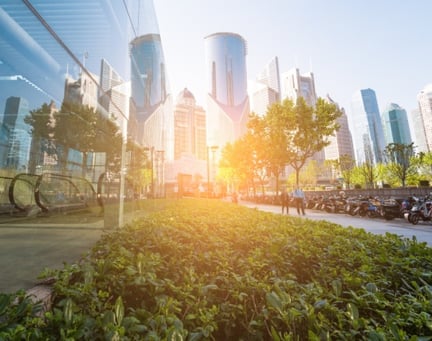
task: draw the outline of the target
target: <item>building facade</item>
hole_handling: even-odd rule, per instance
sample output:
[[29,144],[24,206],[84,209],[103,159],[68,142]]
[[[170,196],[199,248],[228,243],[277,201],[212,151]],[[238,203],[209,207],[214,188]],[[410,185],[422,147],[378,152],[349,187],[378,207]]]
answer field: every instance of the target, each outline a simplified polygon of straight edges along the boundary
[[2,129],[7,138],[7,142],[0,154],[2,156],[1,165],[6,168],[26,173],[30,157],[31,137],[28,132],[28,127],[24,120],[29,111],[29,104],[27,100],[21,97],[10,97],[6,100],[2,123]]
[[246,132],[248,118],[250,111],[249,97],[247,91],[247,82],[246,61],[247,49],[246,42],[243,37],[235,33],[226,32],[210,34],[209,36],[204,37],[208,84],[207,107],[207,141],[209,145],[218,145],[221,149],[227,142],[233,142]]
[[249,82],[249,88],[251,107],[251,111],[261,116],[265,115],[269,106],[280,101],[281,94],[280,85],[280,78],[278,58],[274,57],[265,67],[261,73],[257,76],[256,80]]
[[317,100],[317,96],[315,86],[314,74],[310,72],[304,74],[300,74],[300,71],[297,67],[286,72],[282,73],[281,77],[282,81],[282,100],[288,98],[292,100],[295,104],[299,97],[303,97],[309,106],[315,106]]
[[410,131],[413,142],[416,147],[416,151],[425,153],[430,152],[426,141],[425,130],[423,119],[420,109],[415,109],[410,112]]
[[432,151],[432,84],[429,84],[423,88],[417,96],[417,99],[421,116],[421,120],[423,123],[426,143],[428,151]]
[[376,164],[383,161],[383,152],[385,147],[384,134],[375,91],[371,89],[363,89],[358,91],[353,95],[351,105],[351,114],[348,116],[350,128],[353,138],[353,142],[355,153],[355,158],[358,165],[365,163]]
[[382,113],[381,117],[384,131],[385,145],[391,144],[391,143],[408,145],[412,143],[411,135],[409,125],[407,114],[405,109],[401,108],[398,104],[390,103],[385,109]]
[[152,146],[157,149],[164,150],[166,158],[173,159],[173,117],[171,101],[167,91],[166,74],[165,64],[160,34],[149,33],[135,38],[130,44],[131,72],[131,110],[137,126],[135,140],[140,144],[144,146]]
[[186,88],[178,95],[174,113],[174,159],[177,160],[186,155],[191,155],[195,158],[201,160],[206,160],[206,114],[203,108],[197,105],[194,95]]
[[[342,156],[346,156],[354,160],[355,158],[352,137],[350,130],[349,131],[348,119],[346,114],[344,108],[341,108],[342,114],[338,119],[337,122],[339,125],[339,129],[334,135],[329,137],[330,145],[324,148],[325,156],[325,160],[339,160]],[[337,104],[327,95],[327,100],[331,103]]]

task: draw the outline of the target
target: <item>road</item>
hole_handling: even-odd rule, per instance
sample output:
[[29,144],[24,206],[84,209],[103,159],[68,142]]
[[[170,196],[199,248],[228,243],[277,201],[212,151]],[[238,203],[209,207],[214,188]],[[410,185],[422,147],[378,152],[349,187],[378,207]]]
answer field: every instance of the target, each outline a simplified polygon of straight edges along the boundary
[[[401,237],[405,237],[411,239],[415,237],[418,241],[425,242],[432,247],[432,224],[429,222],[421,222],[417,225],[413,225],[405,220],[401,219],[386,220],[378,218],[372,218],[352,216],[345,214],[335,214],[314,210],[306,210],[306,218],[314,220],[321,220],[330,221],[345,227],[351,226],[358,228],[362,228],[368,232],[379,234],[393,233]],[[248,207],[255,208],[264,211],[280,214],[281,212],[281,207],[273,205],[265,205],[242,201],[241,204]],[[291,207],[290,210],[290,215],[297,216],[295,209]]]

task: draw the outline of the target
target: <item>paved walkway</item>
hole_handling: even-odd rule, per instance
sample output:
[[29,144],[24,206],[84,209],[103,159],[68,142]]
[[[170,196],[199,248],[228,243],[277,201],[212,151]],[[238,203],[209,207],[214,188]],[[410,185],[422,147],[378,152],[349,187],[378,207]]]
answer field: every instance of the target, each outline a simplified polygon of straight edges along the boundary
[[[368,232],[376,234],[381,234],[392,233],[401,237],[405,237],[411,239],[415,237],[418,241],[425,242],[432,247],[432,222],[421,222],[417,225],[413,225],[405,220],[401,219],[386,220],[378,218],[371,218],[355,216],[351,216],[346,214],[331,214],[326,212],[315,210],[306,210],[306,216],[303,217],[314,220],[326,220],[346,227],[350,226],[364,229]],[[242,204],[248,207],[255,208],[264,211],[281,214],[281,207],[273,205],[259,205],[247,202],[242,202]],[[298,216],[295,208],[291,207],[289,213],[294,216]]]

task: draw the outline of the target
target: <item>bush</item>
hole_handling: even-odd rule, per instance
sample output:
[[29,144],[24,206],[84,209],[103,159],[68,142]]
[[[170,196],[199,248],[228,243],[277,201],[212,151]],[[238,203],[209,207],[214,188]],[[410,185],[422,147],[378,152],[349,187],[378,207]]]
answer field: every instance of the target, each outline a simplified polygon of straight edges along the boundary
[[[273,214],[213,200],[184,199],[175,201],[156,201],[163,208],[124,228],[105,234],[86,257],[77,264],[67,265],[64,269],[46,273],[56,278],[54,309],[46,314],[40,325],[27,319],[21,322],[25,334],[38,328],[40,339],[68,339],[181,340],[334,340],[407,340],[412,336],[431,336],[432,328],[429,317],[432,313],[432,250],[425,244],[391,235],[382,236],[372,235],[360,229],[345,228],[329,223]],[[5,338],[15,331],[11,328],[0,330],[0,339]],[[0,322],[8,319],[0,309]]]

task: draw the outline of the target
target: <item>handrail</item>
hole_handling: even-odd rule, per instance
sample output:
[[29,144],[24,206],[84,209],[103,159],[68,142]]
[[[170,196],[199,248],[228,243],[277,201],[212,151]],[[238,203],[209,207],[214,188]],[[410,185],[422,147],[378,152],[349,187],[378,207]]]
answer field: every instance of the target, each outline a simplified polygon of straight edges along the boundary
[[[41,176],[39,175],[27,173],[19,173],[13,178],[10,185],[9,186],[9,193],[8,191],[9,196],[9,200],[12,205],[17,209],[22,212],[26,211],[26,208],[24,207],[19,206],[19,205],[15,199],[14,194],[14,189],[16,184],[18,180],[23,181],[29,184],[33,187],[33,191],[35,187],[33,183],[25,179],[20,179],[24,176],[31,177],[35,177],[39,178]],[[36,182],[38,181],[37,179]]]
[[[82,177],[77,177],[55,173],[43,173],[38,180],[36,184],[35,191],[35,200],[37,204],[44,212],[48,212],[51,208],[47,205],[41,200],[41,192],[40,188],[43,182],[44,178],[48,177],[61,180],[61,181],[65,181],[73,187],[80,196],[82,196],[82,192],[74,180],[78,180],[85,183],[90,190],[92,194],[92,196],[96,198],[97,196],[92,184],[86,179]],[[53,209],[57,207],[62,205],[53,205]]]

